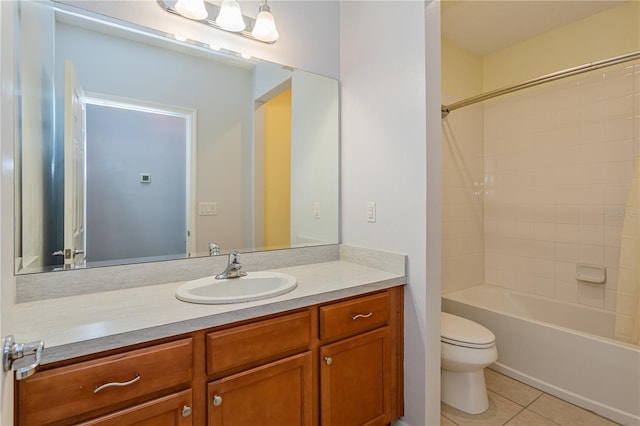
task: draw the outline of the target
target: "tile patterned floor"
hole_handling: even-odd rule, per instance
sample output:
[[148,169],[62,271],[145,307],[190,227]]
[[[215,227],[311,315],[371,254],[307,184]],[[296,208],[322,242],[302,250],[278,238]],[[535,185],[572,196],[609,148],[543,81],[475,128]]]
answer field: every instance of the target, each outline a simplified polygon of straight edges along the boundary
[[486,412],[478,415],[469,415],[445,404],[441,404],[441,426],[465,426],[469,425],[496,426],[613,426],[618,424],[515,380],[487,368],[485,374],[490,406]]

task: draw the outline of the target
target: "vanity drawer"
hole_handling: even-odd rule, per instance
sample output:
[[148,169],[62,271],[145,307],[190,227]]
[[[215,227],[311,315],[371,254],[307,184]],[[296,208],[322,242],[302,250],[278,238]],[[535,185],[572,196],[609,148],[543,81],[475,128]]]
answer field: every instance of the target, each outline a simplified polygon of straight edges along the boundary
[[40,372],[18,383],[19,401],[18,411],[19,425],[46,424],[86,413],[167,389],[190,383],[193,375],[193,347],[192,338],[181,340],[71,365]]
[[274,358],[279,355],[289,354],[298,349],[302,350],[309,347],[311,339],[311,316],[309,311],[304,311],[210,333],[207,336],[206,350],[207,364],[207,374],[214,374],[260,361]]
[[384,292],[347,301],[321,306],[319,311],[320,327],[320,340],[328,339],[336,337],[349,335],[374,328],[388,323],[390,312],[390,300],[388,292]]

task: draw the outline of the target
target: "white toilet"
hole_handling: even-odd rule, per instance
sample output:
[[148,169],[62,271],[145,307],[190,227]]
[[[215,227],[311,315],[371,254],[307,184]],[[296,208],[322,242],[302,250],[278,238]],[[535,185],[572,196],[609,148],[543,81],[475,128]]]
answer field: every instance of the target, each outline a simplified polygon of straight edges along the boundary
[[441,316],[441,400],[448,405],[470,414],[478,414],[487,410],[489,406],[484,376],[483,369],[498,359],[498,354],[495,342],[495,335],[489,330],[483,326],[470,320],[443,312]]

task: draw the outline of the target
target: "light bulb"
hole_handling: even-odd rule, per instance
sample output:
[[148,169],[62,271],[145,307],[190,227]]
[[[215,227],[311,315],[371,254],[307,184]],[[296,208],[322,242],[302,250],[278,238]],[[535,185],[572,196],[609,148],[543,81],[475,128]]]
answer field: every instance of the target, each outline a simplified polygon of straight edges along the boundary
[[265,0],[261,5],[251,34],[257,39],[266,42],[274,42],[280,37],[276,27],[274,18],[270,11],[269,5],[268,7]]
[[200,20],[205,19],[208,15],[207,11],[204,4],[204,0],[180,0],[175,4],[175,9],[184,17],[196,20]]
[[235,0],[223,0],[220,9],[219,13],[215,21],[218,26],[225,30],[235,32],[240,32],[244,30],[246,26],[239,3]]

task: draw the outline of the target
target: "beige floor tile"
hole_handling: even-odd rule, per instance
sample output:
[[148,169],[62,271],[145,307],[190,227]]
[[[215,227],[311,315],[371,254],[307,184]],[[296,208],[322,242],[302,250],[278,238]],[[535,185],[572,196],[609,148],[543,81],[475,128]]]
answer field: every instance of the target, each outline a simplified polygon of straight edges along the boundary
[[550,395],[544,394],[530,405],[528,408],[532,411],[563,426],[573,426],[577,425],[584,426],[612,426],[617,424],[593,413]]
[[525,409],[506,424],[506,426],[558,426],[558,424],[538,414],[527,409]]
[[444,416],[441,415],[441,419],[440,426],[456,426],[456,424],[455,423]]
[[489,401],[489,408],[486,412],[476,415],[470,415],[445,404],[441,404],[441,413],[458,425],[463,426],[471,425],[476,426],[489,426],[504,425],[507,421],[515,416],[518,412],[522,410],[522,407],[515,403],[491,391],[488,391]]
[[522,406],[527,406],[542,394],[542,392],[521,382],[501,374],[486,367],[485,372],[485,378],[488,389]]

